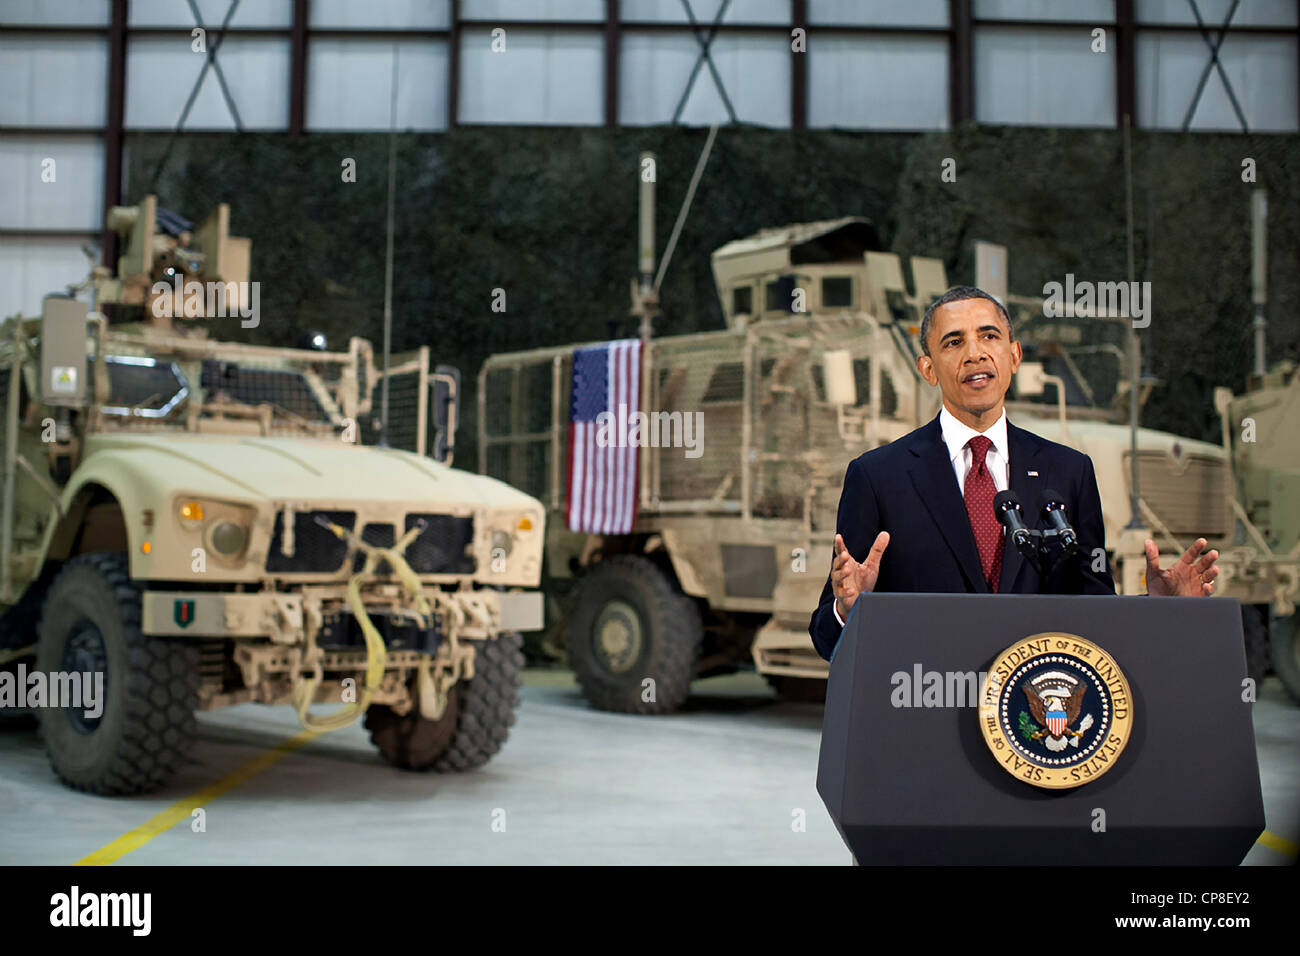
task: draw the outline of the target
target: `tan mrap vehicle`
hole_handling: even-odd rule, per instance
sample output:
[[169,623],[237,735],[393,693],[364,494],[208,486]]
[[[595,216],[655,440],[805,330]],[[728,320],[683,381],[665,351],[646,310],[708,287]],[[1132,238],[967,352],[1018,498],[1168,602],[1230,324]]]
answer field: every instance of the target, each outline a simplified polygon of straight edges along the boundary
[[[849,218],[768,229],[715,250],[712,263],[726,329],[643,339],[643,406],[670,432],[681,416],[700,412],[704,423],[700,455],[692,457],[672,441],[641,449],[638,510],[631,534],[605,535],[572,532],[563,523],[568,495],[563,481],[574,346],[490,356],[479,375],[480,470],[535,494],[547,504],[546,584],[553,628],[562,629],[569,660],[587,697],[598,707],[646,713],[665,713],[684,702],[693,679],[742,667],[748,660],[786,696],[807,697],[823,692],[827,668],[806,631],[830,565],[837,508],[846,466],[856,455],[907,434],[937,414],[941,397],[915,371],[923,310],[950,286],[942,261],[912,256],[910,290],[898,255],[884,251],[869,220]],[[1007,409],[1017,424],[1091,454],[1097,468],[1109,553],[1090,557],[1111,567],[1121,594],[1144,592],[1142,539],[1153,536],[1164,553],[1180,552],[1200,534],[1224,550],[1217,593],[1240,598],[1250,610],[1291,614],[1296,582],[1231,544],[1234,510],[1229,457],[1221,446],[1148,429],[1138,430],[1139,506],[1143,527],[1130,529],[1130,439],[1121,317],[1081,320],[1070,328],[1042,319],[1040,301],[1006,296],[1028,354]],[[1001,248],[982,243],[976,262]]]
[[[481,765],[501,748],[514,718],[523,661],[520,631],[541,628],[540,569],[545,516],[538,501],[498,481],[451,468],[457,375],[416,369],[416,450],[361,446],[356,435],[380,379],[367,342],[354,338],[346,352],[258,347],[213,341],[203,331],[240,316],[187,321],[153,282],[183,270],[185,281],[240,282],[239,241],[226,235],[226,206],[198,232],[163,235],[152,196],[140,207],[115,209],[109,221],[129,238],[117,278],[97,269],[90,281],[99,305],[114,305],[114,324],[76,298],[48,297],[40,318],[11,317],[0,331],[0,421],[4,436],[0,564],[0,704],[35,711],[54,771],[68,786],[101,794],[141,793],[164,785],[196,733],[195,711],[249,702],[293,705],[307,729],[332,730],[363,716],[373,742],[389,762],[410,769],[463,770]],[[36,672],[103,684],[98,707],[62,698],[5,700],[2,691]],[[423,455],[425,414],[432,389],[440,460]]]
[[1249,375],[1246,391],[1237,397],[1227,388],[1215,389],[1215,402],[1221,416],[1224,446],[1231,449],[1239,513],[1237,539],[1231,542],[1235,551],[1244,552],[1250,566],[1259,569],[1252,577],[1258,605],[1272,604],[1273,615],[1259,620],[1255,627],[1269,626],[1272,666],[1294,700],[1300,704],[1300,641],[1294,613],[1286,613],[1276,596],[1281,596],[1294,604],[1300,581],[1300,446],[1295,437],[1300,431],[1300,372],[1293,361],[1282,361],[1265,373]]

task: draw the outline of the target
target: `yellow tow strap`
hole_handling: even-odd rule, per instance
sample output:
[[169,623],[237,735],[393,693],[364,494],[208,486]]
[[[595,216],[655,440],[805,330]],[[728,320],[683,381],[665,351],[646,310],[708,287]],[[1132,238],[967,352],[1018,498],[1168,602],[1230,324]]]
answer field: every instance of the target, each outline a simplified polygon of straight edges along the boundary
[[[380,688],[386,664],[386,650],[381,636],[370,618],[361,596],[361,586],[375,577],[375,571],[381,560],[387,561],[394,570],[416,612],[427,618],[431,609],[427,596],[423,593],[421,582],[400,552],[421,532],[418,526],[411,529],[391,548],[379,548],[356,541],[366,554],[364,566],[350,578],[347,590],[347,601],[362,630],[367,650],[367,661],[364,684],[359,690],[356,700],[327,715],[312,715],[309,711],[322,677],[321,669],[295,686],[295,706],[303,727],[310,730],[327,731],[339,729],[348,725],[367,709],[374,692]],[[351,532],[330,522],[328,529],[341,539],[346,539]]]

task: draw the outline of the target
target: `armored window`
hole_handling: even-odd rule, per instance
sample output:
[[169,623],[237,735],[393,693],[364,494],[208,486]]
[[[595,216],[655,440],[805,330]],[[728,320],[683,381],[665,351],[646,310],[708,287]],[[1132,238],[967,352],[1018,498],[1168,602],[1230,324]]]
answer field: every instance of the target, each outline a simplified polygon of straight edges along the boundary
[[108,372],[109,396],[101,410],[105,414],[151,418],[165,418],[189,395],[188,383],[176,364],[147,357],[107,355],[105,359]]
[[[855,401],[857,406],[868,407],[870,402],[871,357],[859,357],[853,359],[853,363],[856,394]],[[880,387],[880,414],[885,417],[893,417],[898,411],[898,397],[889,372],[882,368]]]
[[920,325],[920,319],[916,307],[905,299],[902,292],[895,290],[886,290],[886,298],[891,317],[895,321],[908,325]]
[[249,405],[272,404],[313,422],[329,422],[329,417],[311,389],[302,373],[291,370],[242,367],[230,362],[207,359],[202,364],[201,383],[207,401],[222,400]]
[[[743,398],[744,382],[744,367],[742,362],[725,362],[717,365],[713,371],[708,385],[700,403],[740,402]],[[771,374],[776,364],[776,358],[763,358],[759,364],[759,377],[765,381]]]
[[795,287],[795,276],[790,276],[783,276],[766,284],[765,289],[765,312],[793,312],[793,295]]
[[821,300],[823,308],[847,308],[853,306],[853,297],[852,278],[847,276],[827,276],[822,279],[821,288]]
[[739,362],[719,363],[714,369],[704,394],[701,399],[702,404],[719,402],[740,401],[743,396],[744,377],[743,372],[743,364]]
[[739,286],[732,289],[732,314],[751,314],[753,307],[753,286]]

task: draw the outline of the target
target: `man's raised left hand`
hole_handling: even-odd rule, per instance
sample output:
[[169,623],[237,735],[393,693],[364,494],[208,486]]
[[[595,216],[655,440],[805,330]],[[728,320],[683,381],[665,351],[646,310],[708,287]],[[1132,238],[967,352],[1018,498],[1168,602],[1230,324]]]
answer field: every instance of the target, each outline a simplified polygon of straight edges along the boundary
[[1205,538],[1198,538],[1179,559],[1166,570],[1160,569],[1158,549],[1152,540],[1146,539],[1144,546],[1147,566],[1146,575],[1148,594],[1154,596],[1210,596],[1213,592],[1213,581],[1219,572],[1216,561],[1219,554],[1217,550],[1211,550],[1202,554],[1208,543]]

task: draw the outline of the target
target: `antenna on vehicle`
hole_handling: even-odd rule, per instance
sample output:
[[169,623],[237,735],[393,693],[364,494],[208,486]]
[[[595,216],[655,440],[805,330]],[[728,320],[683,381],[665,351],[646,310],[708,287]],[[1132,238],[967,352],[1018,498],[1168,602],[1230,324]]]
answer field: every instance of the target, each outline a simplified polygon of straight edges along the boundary
[[[1131,518],[1126,528],[1137,529],[1144,527],[1140,512],[1138,437],[1139,419],[1139,390],[1141,377],[1139,343],[1136,330],[1130,319],[1127,332],[1130,381],[1130,498]],[[1127,244],[1127,277],[1130,289],[1134,288],[1135,273],[1134,230],[1132,182],[1131,116],[1125,112],[1123,119],[1123,137],[1122,141],[1125,183]]]
[[653,290],[657,294],[676,245],[702,175],[712,150],[719,124],[714,123],[711,127],[704,147],[697,161],[687,192],[675,223],[653,284]]
[[396,43],[392,47],[393,57],[390,86],[390,131],[388,177],[385,271],[385,285],[383,323],[383,370],[381,382],[380,427],[378,445],[388,447],[389,381],[391,341],[394,226],[396,115],[398,60],[399,53]]
[[643,151],[639,156],[638,170],[639,192],[638,233],[638,278],[632,283],[632,316],[640,316],[639,335],[643,345],[650,339],[653,329],[653,320],[658,311],[657,287],[653,281],[655,262],[655,201],[657,170],[655,154]]
[[1253,327],[1255,336],[1254,347],[1254,374],[1262,378],[1266,370],[1265,352],[1266,348],[1265,332],[1267,324],[1265,316],[1267,301],[1267,191],[1261,188],[1253,191],[1251,195],[1252,241],[1252,292],[1254,316]]

